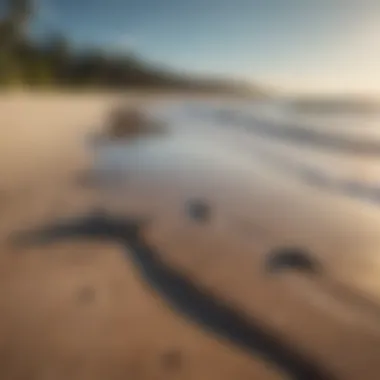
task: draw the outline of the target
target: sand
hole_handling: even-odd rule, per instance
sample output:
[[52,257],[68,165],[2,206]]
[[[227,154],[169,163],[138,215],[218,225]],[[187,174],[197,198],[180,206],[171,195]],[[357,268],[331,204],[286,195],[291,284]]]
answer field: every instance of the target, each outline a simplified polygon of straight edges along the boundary
[[[94,131],[119,95],[44,95],[16,94],[0,98],[0,234],[2,240],[0,262],[0,378],[6,380],[44,380],[57,379],[106,380],[191,379],[242,379],[278,379],[285,378],[268,364],[202,330],[186,318],[171,309],[167,304],[143,279],[119,247],[113,244],[86,242],[68,242],[43,248],[17,249],[9,245],[7,238],[12,231],[30,227],[58,217],[71,216],[93,209],[105,200],[94,191],[80,185],[81,172],[91,164],[91,157],[83,148],[83,142],[89,132]],[[248,254],[252,247],[264,247],[254,241],[240,243],[238,236],[214,234],[190,223],[172,224],[173,218],[163,216],[163,223],[151,231],[148,238],[165,253],[165,259],[226,299],[267,324],[290,342],[314,357],[343,379],[378,379],[380,375],[380,337],[317,313],[300,298],[294,298],[282,289],[281,280],[273,282],[253,269],[258,258]],[[230,252],[236,249],[243,250],[239,260],[232,260]],[[144,210],[144,205],[137,203],[134,208]]]

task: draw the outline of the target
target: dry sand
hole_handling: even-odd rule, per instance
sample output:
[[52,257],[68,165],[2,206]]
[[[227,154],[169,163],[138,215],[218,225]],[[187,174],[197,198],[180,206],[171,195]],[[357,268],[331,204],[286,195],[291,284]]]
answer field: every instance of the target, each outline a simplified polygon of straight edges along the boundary
[[[99,95],[16,95],[0,97],[0,232],[2,240],[0,262],[0,378],[6,380],[56,380],[64,379],[97,380],[200,379],[209,380],[282,379],[280,375],[265,363],[215,338],[170,309],[141,278],[138,272],[115,245],[86,242],[61,243],[51,247],[17,250],[7,244],[6,239],[10,232],[41,223],[56,217],[75,215],[90,209],[103,200],[98,194],[80,186],[77,180],[81,170],[89,165],[90,159],[83,149],[82,142],[88,132],[95,128],[118,97]],[[257,261],[251,250],[265,248],[254,242],[249,244],[218,234],[214,235],[186,223],[171,225],[170,218],[152,232],[149,237],[166,254],[165,258],[211,288],[223,298],[235,293],[234,302],[276,329],[279,333],[336,372],[341,379],[354,380],[358,379],[375,380],[380,377],[380,338],[315,312],[301,300],[282,291],[281,281],[273,283],[253,269]],[[231,250],[243,250],[239,260],[231,259]]]

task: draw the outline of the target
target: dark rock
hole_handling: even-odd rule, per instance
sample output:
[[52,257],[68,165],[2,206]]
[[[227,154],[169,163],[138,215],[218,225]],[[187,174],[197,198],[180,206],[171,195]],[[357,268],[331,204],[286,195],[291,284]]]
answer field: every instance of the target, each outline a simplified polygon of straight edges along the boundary
[[274,273],[282,271],[286,271],[290,270],[304,273],[313,274],[317,274],[321,271],[320,265],[307,251],[300,248],[277,248],[268,254],[266,261],[266,268],[268,272]]
[[193,200],[188,202],[187,207],[187,213],[190,217],[192,219],[199,222],[208,222],[211,217],[211,209],[210,205],[206,202],[202,200]]

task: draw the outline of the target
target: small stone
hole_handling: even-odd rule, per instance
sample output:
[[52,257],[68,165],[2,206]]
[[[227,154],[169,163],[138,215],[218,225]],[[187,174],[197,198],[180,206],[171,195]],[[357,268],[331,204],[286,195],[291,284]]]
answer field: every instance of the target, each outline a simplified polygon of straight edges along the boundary
[[85,304],[89,303],[95,300],[96,295],[96,291],[94,287],[90,286],[85,286],[81,288],[80,288],[77,293],[77,298],[80,303]]
[[187,212],[190,217],[194,220],[201,222],[204,222],[209,220],[211,216],[211,209],[208,203],[204,201],[200,200],[194,200],[187,203]]
[[182,367],[183,358],[181,352],[175,348],[164,353],[161,357],[161,364],[164,369],[169,371],[178,370]]
[[266,263],[267,271],[273,273],[282,271],[289,270],[312,274],[316,274],[320,272],[320,266],[318,262],[306,251],[302,249],[298,248],[277,248],[269,253]]

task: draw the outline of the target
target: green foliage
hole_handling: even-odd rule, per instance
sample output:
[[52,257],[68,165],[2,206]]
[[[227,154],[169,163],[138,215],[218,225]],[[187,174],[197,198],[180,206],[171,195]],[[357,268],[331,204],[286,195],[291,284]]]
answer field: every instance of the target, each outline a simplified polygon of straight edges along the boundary
[[3,52],[0,56],[0,85],[4,87],[13,87],[22,84],[23,80],[22,79],[22,68],[16,60],[9,54]]
[[30,86],[43,86],[52,85],[54,81],[53,79],[52,70],[50,66],[45,61],[41,60],[35,60],[34,62],[30,62],[24,69],[23,74],[23,82]]
[[0,87],[12,87],[20,85],[33,86],[65,86],[91,88],[115,88],[142,87],[179,88],[191,90],[196,89],[203,91],[230,91],[234,87],[221,83],[209,83],[179,76],[153,67],[149,67],[145,62],[132,55],[114,54],[112,56],[100,50],[94,51],[85,51],[74,53],[70,42],[64,35],[57,33],[52,33],[42,41],[36,42],[31,40],[27,33],[27,24],[33,13],[33,0],[8,0],[8,15],[4,20],[0,20]]

